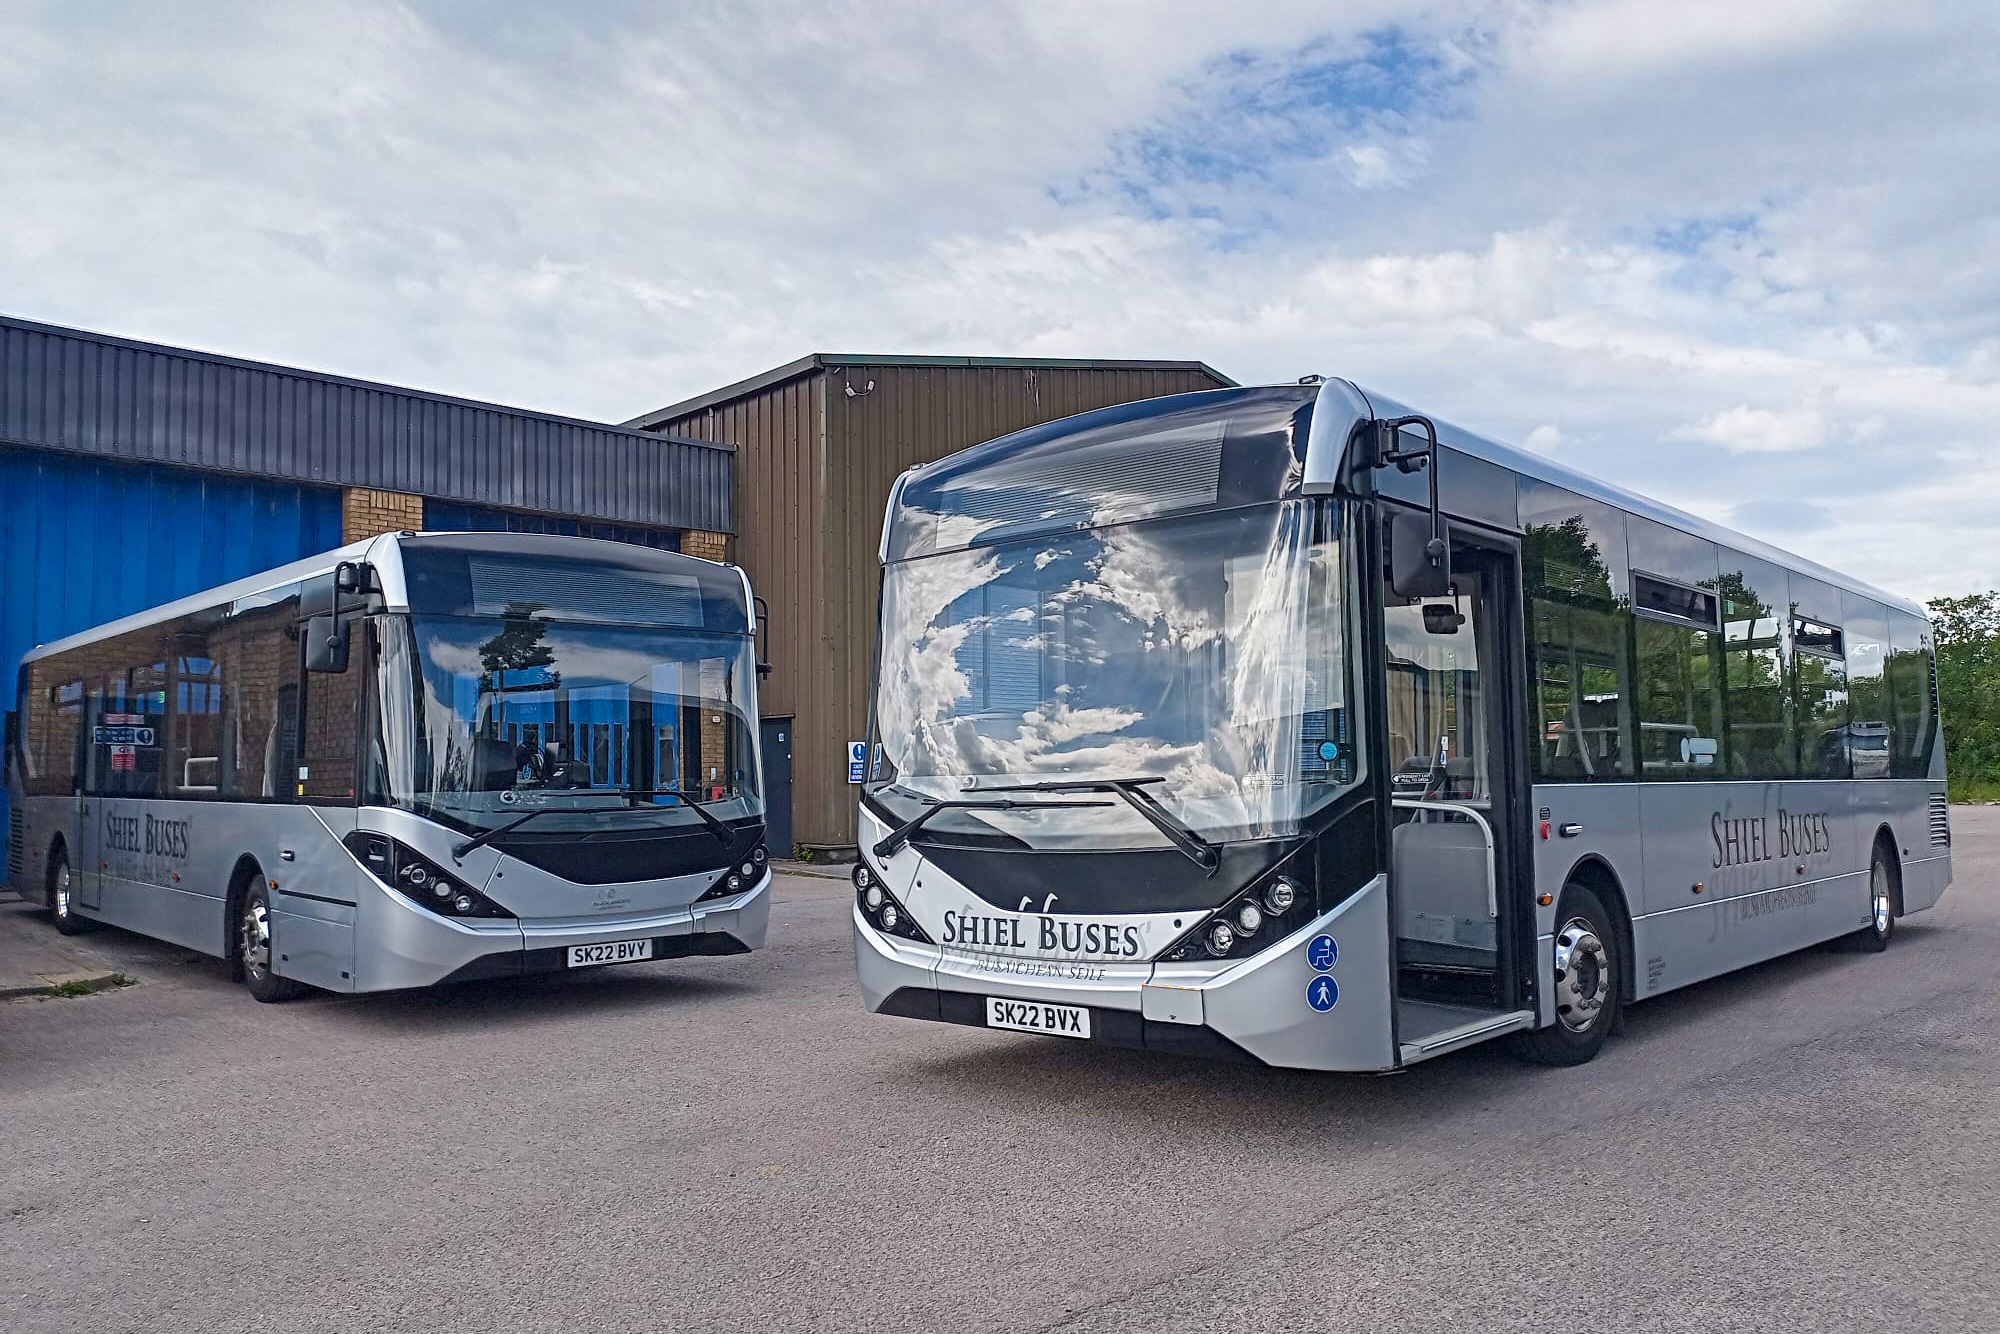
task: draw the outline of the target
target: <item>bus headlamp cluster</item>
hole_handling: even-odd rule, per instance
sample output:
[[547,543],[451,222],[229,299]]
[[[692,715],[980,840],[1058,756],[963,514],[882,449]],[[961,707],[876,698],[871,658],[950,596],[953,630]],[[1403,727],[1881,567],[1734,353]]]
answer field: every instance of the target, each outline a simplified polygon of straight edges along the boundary
[[1297,875],[1283,871],[1269,876],[1210,915],[1206,921],[1182,937],[1161,956],[1163,961],[1243,958],[1286,936],[1311,915],[1313,898]]
[[510,918],[514,915],[477,890],[403,844],[384,835],[357,831],[343,840],[351,852],[377,879],[429,911],[452,917]]
[[716,883],[699,898],[697,902],[734,897],[755,886],[768,864],[769,854],[765,846],[759,843],[746,855],[730,866]]
[[882,932],[924,943],[930,943],[929,937],[882,883],[880,875],[865,861],[858,861],[851,875],[857,894],[857,901],[865,917]]

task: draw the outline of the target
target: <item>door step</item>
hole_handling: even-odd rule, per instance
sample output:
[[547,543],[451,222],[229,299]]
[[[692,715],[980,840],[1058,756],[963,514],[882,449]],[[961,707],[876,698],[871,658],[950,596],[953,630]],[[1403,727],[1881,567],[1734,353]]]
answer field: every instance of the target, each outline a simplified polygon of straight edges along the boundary
[[1506,1013],[1483,1015],[1470,1021],[1429,1034],[1421,1038],[1400,1044],[1401,1064],[1410,1065],[1512,1032],[1528,1029],[1533,1025],[1534,1017],[1532,1011],[1521,1010]]

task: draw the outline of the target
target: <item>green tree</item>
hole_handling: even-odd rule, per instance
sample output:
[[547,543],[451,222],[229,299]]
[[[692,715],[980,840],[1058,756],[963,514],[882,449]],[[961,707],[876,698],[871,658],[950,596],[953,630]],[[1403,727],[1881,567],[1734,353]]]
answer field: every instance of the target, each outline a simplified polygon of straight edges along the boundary
[[2000,795],[2000,590],[1936,599],[1928,603],[1932,615],[1940,707],[1945,731],[1947,768],[1953,796]]

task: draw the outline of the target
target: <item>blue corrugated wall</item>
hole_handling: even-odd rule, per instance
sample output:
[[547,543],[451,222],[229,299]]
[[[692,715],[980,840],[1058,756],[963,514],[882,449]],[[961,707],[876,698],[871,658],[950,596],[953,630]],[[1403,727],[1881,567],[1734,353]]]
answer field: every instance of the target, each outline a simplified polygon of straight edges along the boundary
[[[341,536],[340,490],[154,466],[114,464],[54,452],[0,449],[0,668],[6,709],[14,709],[19,658],[34,645],[336,546]],[[0,790],[0,835],[5,835],[6,797]]]

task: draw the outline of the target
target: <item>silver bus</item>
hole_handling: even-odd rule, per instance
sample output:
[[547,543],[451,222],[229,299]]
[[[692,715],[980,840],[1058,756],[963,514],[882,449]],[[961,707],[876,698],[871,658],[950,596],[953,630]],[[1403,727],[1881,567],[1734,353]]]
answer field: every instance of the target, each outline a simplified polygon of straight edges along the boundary
[[400,534],[374,538],[35,648],[21,662],[10,755],[10,880],[23,895],[42,896],[65,933],[107,922],[229,960],[257,1000],[282,1000],[308,986],[348,993],[686,955],[744,953],[765,943],[770,879],[759,781],[754,600],[740,570],[691,557],[606,541],[511,534]]
[[1091,412],[986,443],[900,477],[885,514],[881,611],[852,919],[864,1003],[881,1013],[1319,1070],[1388,1071],[1505,1034],[1532,1060],[1567,1065],[1593,1057],[1627,1005],[1822,941],[1879,951],[1903,915],[1932,907],[1950,881],[1949,830],[1929,627],[1921,607],[1757,541],[1440,422],[1346,381],[1312,380],[1183,395]]

